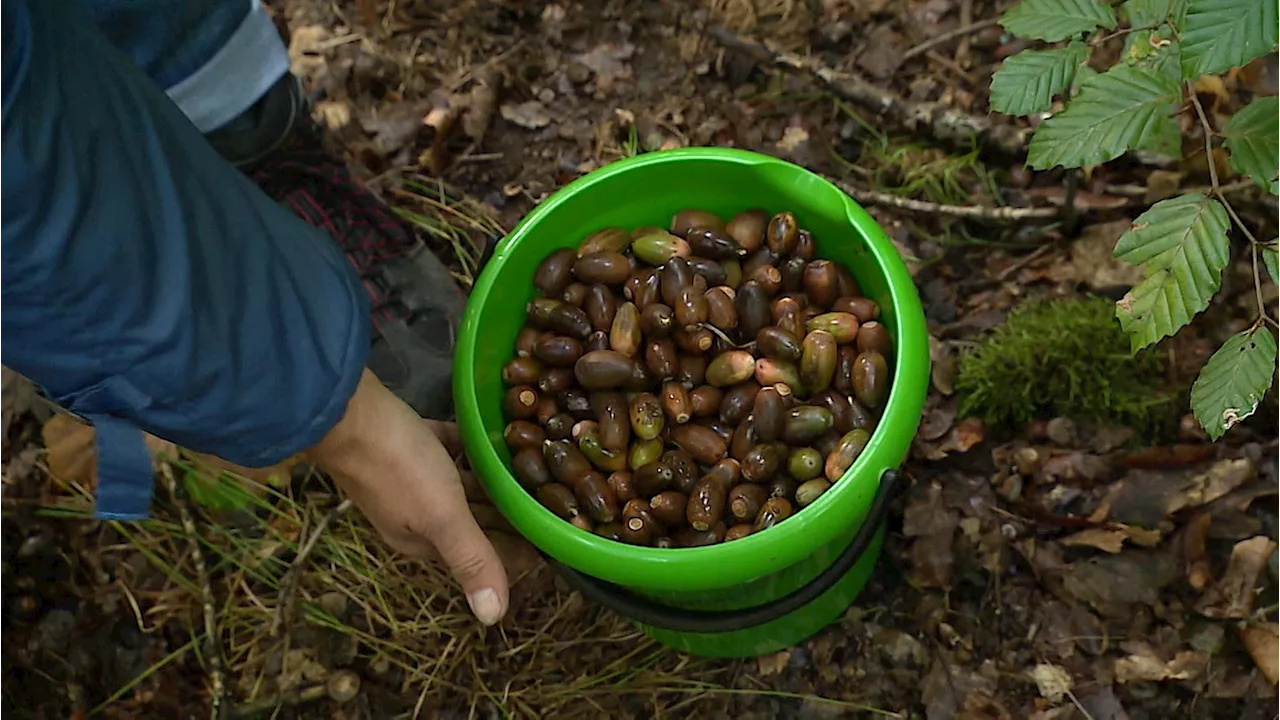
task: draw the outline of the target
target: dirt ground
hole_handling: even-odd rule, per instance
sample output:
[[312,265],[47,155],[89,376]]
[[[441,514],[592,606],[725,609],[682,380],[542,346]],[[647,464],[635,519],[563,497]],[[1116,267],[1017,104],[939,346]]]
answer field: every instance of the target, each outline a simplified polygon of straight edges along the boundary
[[[1211,444],[1187,416],[1157,435],[1051,417],[1001,430],[958,415],[955,360],[1024,298],[1097,294],[1116,299],[1141,276],[1110,258],[1116,237],[1170,180],[1187,188],[1208,183],[1203,152],[1170,166],[1125,159],[1094,170],[1075,186],[1063,171],[1030,173],[1009,153],[940,139],[928,127],[900,128],[809,75],[773,69],[732,46],[732,33],[855,74],[903,103],[934,103],[1010,126],[1012,119],[987,112],[987,89],[994,64],[1023,47],[992,22],[1009,3],[972,0],[715,0],[594,2],[289,0],[269,3],[331,137],[377,190],[424,228],[467,286],[486,247],[552,191],[585,172],[635,153],[689,145],[737,146],[783,157],[833,178],[861,198],[907,258],[925,304],[935,366],[923,424],[905,468],[909,486],[893,507],[885,550],[869,587],[841,621],[797,647],[750,661],[708,661],[668,651],[566,588],[537,553],[516,539],[476,487],[468,494],[515,578],[512,615],[498,628],[482,629],[439,567],[393,555],[315,470],[293,462],[233,480],[214,462],[185,455],[163,471],[153,522],[134,525],[88,520],[93,480],[91,431],[52,413],[6,374],[4,402],[3,709],[19,718],[209,717],[216,692],[222,717],[433,718],[957,718],[978,719],[1272,718],[1277,716],[1277,408],[1274,388],[1254,416]],[[1250,322],[1254,290],[1247,252],[1239,242],[1218,301],[1166,344],[1169,388],[1185,388],[1221,341]],[[1275,55],[1202,90],[1205,101],[1226,114],[1256,93],[1276,94]],[[1275,200],[1242,188],[1232,201],[1260,236],[1276,236]],[[946,209],[998,205],[1051,210],[1009,220],[957,216]]]

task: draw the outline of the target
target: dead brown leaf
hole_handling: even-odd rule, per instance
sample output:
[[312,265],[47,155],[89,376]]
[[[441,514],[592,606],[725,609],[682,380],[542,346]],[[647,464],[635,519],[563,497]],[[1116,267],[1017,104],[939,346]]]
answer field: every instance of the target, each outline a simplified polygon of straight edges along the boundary
[[503,79],[502,74],[495,69],[487,66],[477,72],[476,79],[470,91],[468,107],[462,119],[462,127],[465,134],[477,144],[482,141],[492,120]]
[[910,550],[911,566],[909,576],[913,584],[919,587],[950,588],[954,558],[952,544],[955,531],[959,524],[958,515],[944,506],[941,485],[936,481],[931,483],[921,492],[916,492],[904,511],[903,532],[905,536],[915,538]]
[[955,391],[955,382],[958,364],[956,351],[953,344],[930,335],[929,342],[931,361],[931,381],[934,388],[944,395],[951,396]]
[[1096,512],[1089,518],[1096,523],[1106,520],[1148,527],[1152,527],[1183,509],[1197,507],[1214,501],[1230,492],[1256,475],[1256,470],[1246,458],[1220,460],[1203,469],[1177,472],[1134,470],[1112,486]]
[[1124,541],[1128,538],[1128,533],[1121,529],[1110,529],[1098,527],[1086,529],[1065,538],[1060,541],[1064,546],[1077,546],[1092,547],[1113,554],[1119,553],[1122,549]]
[[946,434],[954,424],[958,407],[958,401],[954,399],[944,400],[940,396],[931,394],[927,398],[917,436],[926,441],[936,440]]
[[940,442],[929,442],[917,437],[913,447],[916,453],[925,459],[932,460],[939,460],[955,453],[964,453],[987,438],[985,425],[980,419],[973,417],[968,417],[955,424]]
[[1203,595],[1196,609],[1207,616],[1222,619],[1242,619],[1248,617],[1252,610],[1257,581],[1276,545],[1270,538],[1260,535],[1237,543],[1233,548],[1227,568],[1218,582]]
[[888,78],[900,67],[903,55],[908,48],[905,38],[889,24],[881,24],[872,29],[864,45],[865,50],[857,57],[857,66],[872,77],[878,79]]
[[591,71],[595,76],[596,91],[605,94],[611,93],[614,85],[618,80],[629,80],[632,76],[632,70],[627,62],[635,52],[635,46],[625,42],[620,44],[604,43],[597,46],[588,52],[574,56],[573,60]]
[[[65,413],[56,413],[42,427],[42,436],[46,448],[48,465],[52,475],[61,482],[79,484],[92,491],[96,487],[97,473],[95,435],[94,428]],[[268,467],[250,468],[232,463],[212,455],[181,449],[171,442],[144,432],[144,440],[154,460],[172,460],[184,455],[196,468],[212,478],[225,471],[252,480],[261,485],[272,484],[287,479],[295,466],[306,460],[301,453]],[[254,492],[258,485],[249,485],[244,489]]]
[[1280,626],[1275,623],[1259,623],[1247,625],[1239,629],[1239,635],[1248,652],[1269,683],[1274,686],[1280,683]]
[[1116,258],[1114,254],[1115,245],[1119,238],[1131,225],[1126,219],[1112,222],[1096,224],[1085,228],[1078,239],[1070,245],[1070,263],[1063,267],[1064,278],[1079,282],[1094,290],[1112,287],[1135,285],[1143,279],[1143,268]]
[[1178,652],[1173,658],[1167,661],[1161,658],[1149,644],[1139,641],[1127,641],[1123,646],[1130,655],[1116,661],[1115,670],[1116,681],[1122,684],[1133,682],[1158,682],[1168,680],[1187,680],[1200,677],[1205,671],[1209,658],[1208,654],[1198,650],[1186,650]]
[[1035,666],[1030,672],[1030,676],[1035,683],[1040,696],[1055,704],[1060,703],[1073,687],[1072,678],[1069,672],[1060,666],[1043,663]]
[[1185,173],[1169,170],[1155,169],[1148,173],[1144,203],[1152,204],[1171,197],[1177,194],[1185,177]]
[[777,675],[783,672],[787,668],[792,653],[788,650],[784,650],[771,654],[758,657],[757,660],[759,675],[763,677],[769,677]]
[[1202,590],[1208,583],[1212,572],[1206,550],[1205,543],[1211,523],[1212,517],[1209,512],[1198,512],[1184,527],[1181,537],[1181,548],[1185,565],[1188,584],[1195,590]]
[[518,126],[528,129],[540,129],[550,124],[553,119],[548,109],[540,102],[535,99],[516,104],[509,103],[501,105],[500,112],[504,119]]
[[1090,604],[1102,614],[1114,618],[1127,617],[1133,604],[1154,605],[1160,600],[1160,590],[1178,578],[1182,572],[1174,557],[1166,552],[1147,550],[1131,550],[1120,554],[1095,557],[1069,566],[1063,576],[1064,589],[1079,600]]
[[1089,717],[1095,720],[1129,720],[1130,717],[1125,710],[1110,684],[1106,684],[1089,691],[1082,691],[1078,696],[1079,703]]

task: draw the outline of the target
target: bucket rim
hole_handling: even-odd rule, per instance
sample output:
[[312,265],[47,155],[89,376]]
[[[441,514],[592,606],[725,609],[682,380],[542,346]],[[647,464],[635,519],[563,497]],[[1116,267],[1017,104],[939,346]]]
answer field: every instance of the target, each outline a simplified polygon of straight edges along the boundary
[[[860,205],[825,178],[779,158],[734,148],[692,147],[648,153],[614,162],[567,183],[532,210],[499,244],[475,284],[460,326],[455,356],[454,391],[457,420],[471,466],[499,510],[528,541],[558,561],[588,575],[628,587],[659,592],[722,589],[753,580],[801,561],[818,548],[863,522],[881,476],[902,463],[920,421],[929,377],[928,337],[922,305],[905,263],[883,230]],[[567,202],[597,183],[668,163],[714,163],[732,165],[753,173],[783,173],[828,202],[840,202],[847,222],[866,242],[871,258],[885,280],[898,322],[893,379],[883,415],[862,453],[846,473],[822,496],[784,523],[732,542],[697,548],[664,549],[635,546],[613,541],[577,528],[550,512],[517,482],[494,446],[503,442],[500,430],[485,432],[474,376],[476,354],[482,352],[480,319],[482,309],[514,247]]]

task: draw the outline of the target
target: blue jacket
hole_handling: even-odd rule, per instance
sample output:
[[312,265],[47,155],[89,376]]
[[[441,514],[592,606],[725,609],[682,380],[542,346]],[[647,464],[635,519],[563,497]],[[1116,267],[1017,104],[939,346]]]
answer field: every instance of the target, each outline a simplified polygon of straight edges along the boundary
[[3,98],[2,299],[0,351],[5,364],[41,385],[51,399],[94,422],[99,450],[99,516],[123,520],[146,517],[153,479],[140,429],[184,446],[248,466],[266,466],[317,443],[341,417],[359,379],[369,345],[368,297],[335,241],[273,202],[219,155],[157,85],[100,33],[73,4],[3,1]]

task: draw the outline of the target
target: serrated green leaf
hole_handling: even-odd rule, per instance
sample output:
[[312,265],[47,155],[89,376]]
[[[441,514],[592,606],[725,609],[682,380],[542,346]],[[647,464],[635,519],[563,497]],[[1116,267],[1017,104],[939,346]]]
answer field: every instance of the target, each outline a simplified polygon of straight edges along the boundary
[[1116,18],[1110,7],[1096,0],[1023,0],[1001,16],[1000,25],[1018,37],[1055,42],[1102,27],[1109,30],[1116,28]]
[[1261,252],[1263,262],[1273,283],[1280,284],[1280,271],[1277,267],[1279,258],[1278,255],[1278,246],[1280,246],[1280,238],[1272,240],[1270,243],[1262,245]]
[[1267,328],[1260,327],[1239,333],[1230,338],[1206,363],[1192,387],[1190,399],[1192,412],[1213,441],[1219,439],[1233,426],[1254,413],[1262,398],[1273,382],[1277,359],[1277,341]]
[[1123,16],[1131,28],[1150,28],[1170,20],[1179,26],[1182,17],[1186,10],[1187,0],[1141,0],[1129,0],[1121,6]]
[[1280,26],[1277,0],[1190,0],[1181,28],[1182,53],[1181,60],[1182,78],[1195,81],[1200,75],[1223,72],[1233,67],[1242,66],[1266,53],[1276,46]]
[[1280,99],[1272,95],[1258,98],[1236,113],[1226,124],[1223,129],[1224,144],[1229,153],[1228,159],[1231,166],[1238,172],[1252,178],[1265,189],[1280,175],[1280,134],[1277,123],[1280,116]]
[[1131,347],[1134,352],[1175,333],[1208,305],[1210,299],[1220,286],[1222,271],[1229,259],[1228,220],[1226,211],[1219,202],[1197,192],[1157,203],[1137,218],[1130,229],[1117,242],[1114,255],[1134,265],[1143,265],[1145,278],[1117,303],[1116,315],[1123,329],[1130,334]]
[[1006,59],[999,70],[993,76],[990,88],[990,107],[996,111],[1012,115],[1021,116],[1048,110],[1051,106],[1053,97],[1067,88],[1074,78],[1076,69],[1089,58],[1089,47],[1082,42],[1073,41],[1064,47],[1045,51],[1025,50]]
[[1082,84],[1079,93],[1063,111],[1045,120],[1035,132],[1029,145],[1028,162],[1034,169],[1047,169],[1057,165],[1076,167],[1106,162],[1143,143],[1150,135],[1163,132],[1162,123],[1168,122],[1180,97],[1180,86],[1176,81],[1149,68],[1120,64]]

